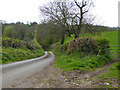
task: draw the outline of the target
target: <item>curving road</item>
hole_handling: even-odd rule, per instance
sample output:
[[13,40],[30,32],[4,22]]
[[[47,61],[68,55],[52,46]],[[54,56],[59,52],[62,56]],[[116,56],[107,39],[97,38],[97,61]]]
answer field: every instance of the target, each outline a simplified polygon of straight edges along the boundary
[[45,55],[41,57],[33,59],[22,61],[13,63],[7,64],[2,65],[2,88],[9,88],[14,81],[15,80],[20,80],[18,79],[23,78],[30,75],[31,74],[38,72],[39,72],[49,65],[55,58],[55,55],[51,52],[49,52],[50,56],[48,58],[48,54],[49,53],[45,52]]

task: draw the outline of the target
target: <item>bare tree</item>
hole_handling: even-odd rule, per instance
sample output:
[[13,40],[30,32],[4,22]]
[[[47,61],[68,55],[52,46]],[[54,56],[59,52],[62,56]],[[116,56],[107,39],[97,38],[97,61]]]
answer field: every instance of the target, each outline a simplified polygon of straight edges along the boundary
[[[43,13],[47,18],[47,20],[53,20],[51,21],[55,23],[53,24],[59,24],[61,27],[60,32],[61,30],[61,35],[60,33],[61,39],[61,44],[63,44],[65,39],[65,34],[67,33],[70,38],[70,30],[74,32],[75,36],[75,38],[78,38],[83,24],[90,24],[90,22],[94,19],[87,19],[89,18],[84,15],[88,13],[91,6],[93,4],[91,0],[83,0],[80,2],[76,2],[78,1],[74,0],[71,2],[70,2],[67,0],[64,1],[64,2],[61,0],[58,2],[51,2],[41,7],[40,8],[41,13]],[[92,28],[89,25],[90,29]]]
[[89,9],[93,3],[91,2],[93,1],[87,0],[82,0],[82,2],[78,2],[75,0],[74,1],[75,3],[78,8],[78,9],[76,10],[80,12],[75,13],[76,18],[77,17],[76,21],[77,19],[76,24],[77,28],[75,32],[75,38],[78,38],[80,33],[80,31],[82,27],[83,24],[85,23],[84,18],[85,18],[84,15],[85,14],[90,11],[89,10]]
[[54,2],[56,1],[48,3],[46,6],[40,7],[40,11],[45,15],[51,20],[53,20],[55,24],[60,24],[61,26],[61,44],[65,43],[64,42],[65,37],[65,33],[68,32],[70,35],[69,30],[69,20],[71,11],[70,11],[73,6],[73,2],[66,2],[68,1],[64,2],[61,0],[58,2]]

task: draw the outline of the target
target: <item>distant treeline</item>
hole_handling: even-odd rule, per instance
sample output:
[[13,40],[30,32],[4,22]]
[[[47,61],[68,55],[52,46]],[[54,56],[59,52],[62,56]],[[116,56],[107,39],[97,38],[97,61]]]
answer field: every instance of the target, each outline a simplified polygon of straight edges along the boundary
[[[28,24],[25,24],[21,22],[13,23],[7,24],[9,23],[4,23],[2,26],[2,33],[3,37],[7,37],[16,39],[23,40],[27,42],[31,42],[34,38],[35,37],[40,45],[42,45],[43,48],[48,48],[49,46],[50,45],[56,42],[61,39],[62,31],[61,29],[63,28],[58,24],[52,23],[54,22],[50,21],[44,22],[46,21],[42,22],[41,24],[35,23],[37,22],[32,22]],[[103,26],[88,25],[86,24],[84,25],[83,25],[81,30],[80,33],[93,33],[106,31],[113,30],[118,30],[115,28],[110,28]],[[66,29],[66,36],[67,36],[71,37],[69,36],[75,32],[71,29],[70,28],[68,33]],[[68,26],[71,27],[73,26]],[[36,31],[36,35],[35,33]]]

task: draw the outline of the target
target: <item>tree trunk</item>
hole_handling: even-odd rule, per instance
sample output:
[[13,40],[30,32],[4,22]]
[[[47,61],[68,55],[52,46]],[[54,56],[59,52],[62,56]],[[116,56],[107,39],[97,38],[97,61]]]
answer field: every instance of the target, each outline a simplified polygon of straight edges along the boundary
[[75,39],[78,38],[78,33],[76,32],[74,32],[75,36]]
[[74,33],[75,37],[74,36],[75,39],[78,38],[77,29],[74,29]]
[[68,33],[68,36],[71,37],[70,33]]
[[66,30],[68,34],[69,37],[71,37],[70,30]]
[[64,44],[65,36],[65,32],[62,33],[61,44]]
[[75,34],[75,38],[78,38],[80,33],[81,26],[78,26],[76,31]]

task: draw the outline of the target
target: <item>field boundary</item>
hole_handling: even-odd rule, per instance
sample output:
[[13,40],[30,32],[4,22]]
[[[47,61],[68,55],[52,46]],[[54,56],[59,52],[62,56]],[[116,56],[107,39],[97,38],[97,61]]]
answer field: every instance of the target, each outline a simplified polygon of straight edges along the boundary
[[[112,54],[112,58],[116,60],[120,59],[120,46],[118,45],[105,45],[106,51],[106,53],[110,53],[111,56]],[[106,47],[111,47],[109,49]]]

